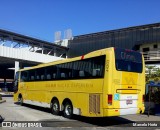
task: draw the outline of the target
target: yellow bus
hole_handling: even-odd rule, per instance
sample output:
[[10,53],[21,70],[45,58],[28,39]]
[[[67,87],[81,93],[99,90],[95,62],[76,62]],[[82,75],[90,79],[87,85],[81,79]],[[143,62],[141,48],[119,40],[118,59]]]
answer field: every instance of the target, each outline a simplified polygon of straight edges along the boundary
[[17,100],[20,104],[25,103],[39,106],[49,108],[54,115],[58,115],[61,110],[66,118],[71,118],[73,114],[90,117],[96,117],[117,116],[131,114],[136,114],[144,112],[144,104],[145,82],[145,68],[144,61],[143,57],[141,53],[126,49],[116,48],[109,48],[98,50],[79,57],[61,60],[39,65],[29,68],[22,69],[17,72],[15,80],[15,86],[16,90],[14,96],[14,101],[17,102]]

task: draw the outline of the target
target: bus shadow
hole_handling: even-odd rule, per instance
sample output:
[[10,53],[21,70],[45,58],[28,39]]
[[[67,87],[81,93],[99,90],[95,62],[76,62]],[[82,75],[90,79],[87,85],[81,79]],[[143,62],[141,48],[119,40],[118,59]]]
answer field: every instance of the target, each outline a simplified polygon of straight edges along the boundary
[[74,115],[72,119],[70,120],[63,120],[65,121],[59,120],[59,121],[52,119],[46,120],[48,119],[42,120],[41,120],[42,122],[47,123],[51,123],[51,126],[62,127],[62,126],[65,127],[126,127],[133,126],[133,123],[135,123],[131,121],[120,117],[94,117],[96,118],[90,117],[86,117]]
[[4,119],[0,114],[0,122],[1,124],[4,120]]
[[104,127],[107,126],[105,127],[110,126],[117,126],[119,127],[124,126],[122,127],[127,126],[131,126],[132,122],[133,124],[134,122],[121,117],[86,117],[74,115],[73,118],[75,120],[86,123],[98,126]]
[[[83,126],[87,127],[94,126],[98,126],[103,127],[112,126],[116,127],[115,126],[119,127],[124,126],[122,127],[127,126],[133,126],[130,124],[134,123],[133,121],[125,119],[126,118],[118,117],[87,117],[75,115],[73,115],[72,119],[67,121],[63,121],[59,121],[52,119],[40,120],[43,122],[52,122],[52,125],[58,126],[62,125],[62,122],[63,122],[63,126],[68,126],[66,127],[70,126],[80,127],[82,126],[83,128]],[[24,108],[25,107],[31,108],[36,110],[45,112],[49,113],[51,112],[49,108],[45,108],[37,106],[27,104],[23,104]],[[60,112],[59,116],[63,116],[63,114],[64,113]],[[18,105],[20,104],[18,103],[14,103]],[[78,121],[78,123],[75,123],[75,121]]]
[[[37,110],[45,112],[49,112],[47,113],[51,112],[49,108],[46,108],[32,105],[23,103],[22,106],[26,107]],[[13,104],[20,105],[20,103],[18,102],[16,102]]]

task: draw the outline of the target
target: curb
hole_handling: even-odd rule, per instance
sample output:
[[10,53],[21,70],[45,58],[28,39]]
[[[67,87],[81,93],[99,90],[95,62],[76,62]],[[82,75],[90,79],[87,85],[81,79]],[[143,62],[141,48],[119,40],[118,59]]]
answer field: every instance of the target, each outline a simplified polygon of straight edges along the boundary
[[6,100],[0,100],[0,104],[6,102]]

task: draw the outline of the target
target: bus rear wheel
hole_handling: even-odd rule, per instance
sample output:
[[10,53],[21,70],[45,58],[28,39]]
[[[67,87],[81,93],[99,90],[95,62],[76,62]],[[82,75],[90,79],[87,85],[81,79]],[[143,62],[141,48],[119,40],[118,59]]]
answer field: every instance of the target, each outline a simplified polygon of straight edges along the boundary
[[53,100],[52,104],[51,111],[53,115],[59,115],[59,113],[60,109],[58,100]]
[[64,106],[64,108],[63,113],[65,118],[70,118],[68,119],[72,118],[73,114],[73,107],[71,103],[67,102],[66,102]]

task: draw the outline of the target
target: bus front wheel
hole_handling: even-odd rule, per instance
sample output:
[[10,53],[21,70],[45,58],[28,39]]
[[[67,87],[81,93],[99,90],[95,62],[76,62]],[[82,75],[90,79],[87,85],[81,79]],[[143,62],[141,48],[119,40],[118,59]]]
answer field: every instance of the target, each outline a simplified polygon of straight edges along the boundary
[[60,110],[59,105],[59,104],[58,100],[53,100],[52,104],[51,111],[53,115],[58,115]]
[[69,118],[70,119],[73,115],[73,107],[71,103],[67,102],[66,102],[64,106],[64,110],[63,111],[64,117]]

